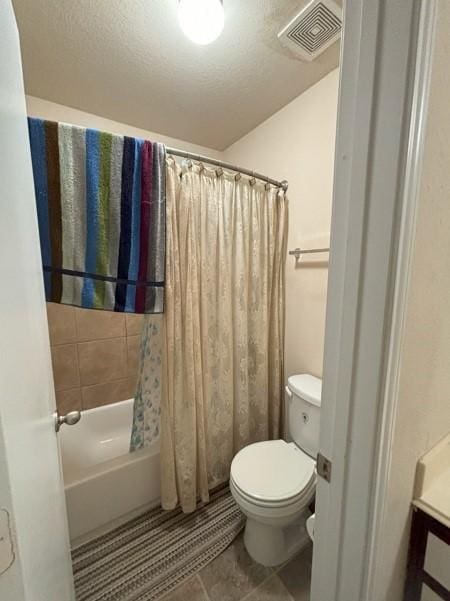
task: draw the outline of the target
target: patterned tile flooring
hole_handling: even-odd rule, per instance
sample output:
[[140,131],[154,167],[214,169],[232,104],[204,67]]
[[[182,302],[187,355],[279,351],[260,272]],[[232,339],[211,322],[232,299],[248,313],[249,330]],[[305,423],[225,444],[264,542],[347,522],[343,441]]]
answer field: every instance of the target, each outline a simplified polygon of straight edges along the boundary
[[312,545],[308,546],[286,564],[277,568],[267,568],[258,564],[251,559],[245,549],[241,534],[224,552],[189,580],[163,598],[164,601],[309,601],[312,554]]

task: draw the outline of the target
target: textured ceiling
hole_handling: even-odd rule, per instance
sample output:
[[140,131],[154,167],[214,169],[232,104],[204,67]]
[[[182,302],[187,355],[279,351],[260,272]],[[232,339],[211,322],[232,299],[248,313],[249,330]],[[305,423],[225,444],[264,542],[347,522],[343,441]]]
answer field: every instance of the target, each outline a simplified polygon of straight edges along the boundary
[[177,0],[13,0],[21,39],[26,90],[29,94],[125,123],[217,149],[223,150],[324,76],[338,64],[339,44],[334,45],[312,63],[303,63],[279,45],[277,33],[303,4],[305,0],[224,0],[226,19],[224,32],[216,42],[204,47],[193,44],[181,33],[177,19]]

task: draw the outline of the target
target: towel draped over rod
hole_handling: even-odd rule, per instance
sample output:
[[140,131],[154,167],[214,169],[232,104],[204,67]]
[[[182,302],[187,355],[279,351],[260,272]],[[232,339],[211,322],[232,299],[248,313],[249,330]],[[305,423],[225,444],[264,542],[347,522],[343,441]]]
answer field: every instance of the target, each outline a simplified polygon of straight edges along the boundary
[[134,313],[163,313],[165,264],[165,148],[162,144],[63,123],[33,118],[28,120],[46,300],[85,308]]

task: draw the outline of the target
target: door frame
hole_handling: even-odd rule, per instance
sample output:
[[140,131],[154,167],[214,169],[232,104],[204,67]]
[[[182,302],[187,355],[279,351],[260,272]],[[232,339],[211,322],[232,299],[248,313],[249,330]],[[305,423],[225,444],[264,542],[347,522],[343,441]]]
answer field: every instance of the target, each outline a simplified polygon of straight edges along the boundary
[[383,570],[383,550],[380,543],[386,516],[387,494],[391,464],[398,403],[402,352],[404,338],[409,286],[412,272],[417,213],[418,209],[428,108],[437,13],[437,0],[427,0],[421,10],[418,33],[413,96],[403,191],[403,209],[400,227],[390,334],[387,353],[387,365],[384,392],[382,400],[378,447],[376,454],[376,470],[371,527],[371,535],[369,539],[368,570],[366,584],[365,599],[374,601],[380,599],[382,584],[385,578]]
[[432,54],[436,1],[345,0],[336,149],[325,343],[320,452],[332,462],[331,481],[318,480],[316,502],[316,520],[311,595],[311,601],[378,601],[377,590],[383,575],[380,571],[379,538],[384,518],[392,439],[395,422],[401,347],[415,228],[415,222]]

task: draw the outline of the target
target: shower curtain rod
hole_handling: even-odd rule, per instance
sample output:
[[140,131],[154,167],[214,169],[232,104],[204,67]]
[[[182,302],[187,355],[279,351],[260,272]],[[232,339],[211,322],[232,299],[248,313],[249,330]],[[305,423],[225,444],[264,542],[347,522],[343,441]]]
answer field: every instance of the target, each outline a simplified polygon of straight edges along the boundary
[[174,148],[166,147],[166,152],[169,154],[174,155],[201,162],[207,163],[211,165],[217,166],[244,174],[281,188],[286,192],[288,188],[288,183],[286,180],[278,181],[253,171],[222,161],[186,151]]

